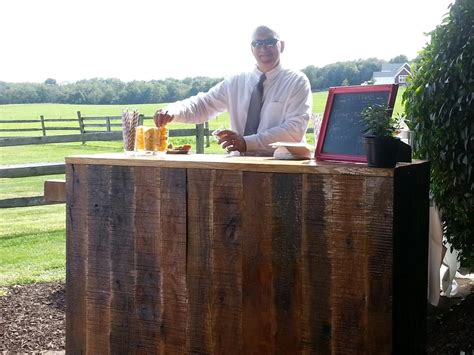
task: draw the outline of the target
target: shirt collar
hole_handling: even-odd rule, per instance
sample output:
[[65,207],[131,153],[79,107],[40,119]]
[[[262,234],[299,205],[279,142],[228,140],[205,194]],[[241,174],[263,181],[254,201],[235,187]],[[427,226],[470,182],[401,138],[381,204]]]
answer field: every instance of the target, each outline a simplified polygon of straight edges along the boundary
[[[280,71],[282,71],[282,67],[280,63],[271,70],[265,73],[267,80],[271,80],[277,76]],[[264,72],[260,71],[256,66],[254,72],[255,73],[260,77],[262,73]]]

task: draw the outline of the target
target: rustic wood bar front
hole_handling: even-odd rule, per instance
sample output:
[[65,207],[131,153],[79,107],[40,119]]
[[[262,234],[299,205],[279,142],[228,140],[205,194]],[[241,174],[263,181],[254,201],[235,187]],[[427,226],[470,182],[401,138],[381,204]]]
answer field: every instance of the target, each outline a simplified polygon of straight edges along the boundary
[[213,155],[169,155],[157,157],[129,157],[119,154],[66,157],[67,191],[67,288],[66,348],[68,354],[291,354],[306,353],[329,354],[406,354],[423,353],[425,347],[427,278],[429,165],[426,161],[399,165],[394,169],[374,169],[362,164],[337,164],[303,161],[280,161],[272,158],[236,157]]

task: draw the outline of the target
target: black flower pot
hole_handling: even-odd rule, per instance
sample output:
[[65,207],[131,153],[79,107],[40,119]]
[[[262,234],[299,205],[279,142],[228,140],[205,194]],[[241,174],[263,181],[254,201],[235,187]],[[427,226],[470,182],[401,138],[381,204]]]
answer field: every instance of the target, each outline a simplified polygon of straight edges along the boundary
[[399,145],[399,138],[388,136],[365,136],[364,140],[367,156],[367,162],[369,167],[387,168],[391,168],[395,167],[397,160],[397,156]]

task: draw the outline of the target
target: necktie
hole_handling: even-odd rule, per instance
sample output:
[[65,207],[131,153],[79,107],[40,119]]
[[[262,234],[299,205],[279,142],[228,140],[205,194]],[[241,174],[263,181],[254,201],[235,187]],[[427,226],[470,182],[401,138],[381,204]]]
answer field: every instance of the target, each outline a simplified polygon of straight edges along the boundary
[[253,90],[250,101],[248,112],[247,119],[244,132],[244,136],[250,135],[256,133],[259,125],[260,119],[260,114],[263,102],[263,83],[266,79],[264,72],[260,77],[259,81]]

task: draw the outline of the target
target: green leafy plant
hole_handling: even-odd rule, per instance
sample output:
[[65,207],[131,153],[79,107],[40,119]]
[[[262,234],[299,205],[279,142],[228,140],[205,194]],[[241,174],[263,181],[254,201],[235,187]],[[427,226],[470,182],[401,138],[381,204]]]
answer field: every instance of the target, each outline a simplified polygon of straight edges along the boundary
[[394,136],[396,132],[400,127],[397,117],[392,116],[391,112],[385,104],[373,104],[367,106],[361,113],[362,118],[365,123],[367,128],[363,132],[370,135],[379,136]]
[[474,0],[457,0],[449,8],[449,12],[440,25],[430,33],[431,39],[414,63],[410,84],[403,96],[409,126],[414,133],[414,157],[431,160],[431,189],[436,203],[441,211],[445,237],[450,244],[459,251],[462,257],[472,257],[474,250],[474,96],[474,71],[472,66],[474,62]]

